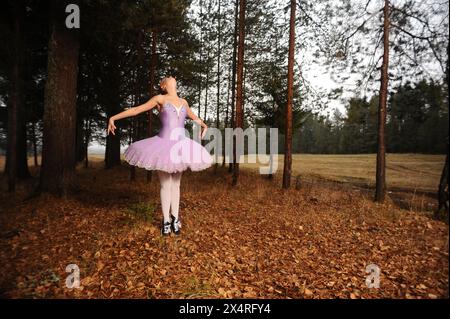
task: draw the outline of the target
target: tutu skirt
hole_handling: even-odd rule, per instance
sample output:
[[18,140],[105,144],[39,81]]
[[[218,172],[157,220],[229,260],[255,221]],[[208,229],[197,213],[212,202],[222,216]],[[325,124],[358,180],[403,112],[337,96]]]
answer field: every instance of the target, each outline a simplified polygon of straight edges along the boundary
[[192,171],[200,171],[210,167],[213,163],[213,158],[203,145],[187,137],[177,140],[167,139],[157,135],[152,137],[140,140],[130,144],[124,153],[125,161],[132,165],[149,170],[160,170],[171,173],[183,171],[189,169]]

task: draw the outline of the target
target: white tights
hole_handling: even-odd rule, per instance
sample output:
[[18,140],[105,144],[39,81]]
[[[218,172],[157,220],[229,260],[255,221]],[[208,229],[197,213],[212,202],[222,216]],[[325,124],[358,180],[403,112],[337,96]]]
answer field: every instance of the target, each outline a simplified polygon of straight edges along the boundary
[[160,182],[161,187],[160,190],[161,203],[164,220],[164,222],[170,221],[170,215],[169,210],[171,207],[171,212],[174,217],[178,220],[179,213],[180,191],[180,184],[182,172],[170,173],[163,171],[157,171]]

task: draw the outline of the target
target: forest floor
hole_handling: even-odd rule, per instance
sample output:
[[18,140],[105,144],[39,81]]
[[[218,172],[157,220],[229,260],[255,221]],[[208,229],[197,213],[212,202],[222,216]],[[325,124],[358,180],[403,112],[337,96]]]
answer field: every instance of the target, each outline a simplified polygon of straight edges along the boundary
[[[159,184],[155,173],[151,182],[146,183],[146,172],[138,168],[136,182],[130,182],[130,170],[126,165],[110,170],[101,169],[102,162],[94,162],[92,168],[77,168],[81,188],[78,194],[63,199],[46,194],[26,199],[37,179],[19,184],[17,194],[13,196],[5,192],[5,178],[1,177],[0,206],[0,297],[7,298],[441,298],[449,296],[448,283],[448,224],[432,219],[429,207],[433,207],[435,199],[428,196],[410,197],[408,210],[391,197],[383,204],[373,203],[373,190],[308,178],[301,179],[300,189],[280,190],[281,181],[279,173],[271,180],[251,170],[242,170],[237,187],[230,187],[231,176],[221,167],[215,174],[213,168],[200,172],[185,172],[182,177],[180,215],[183,225],[181,236],[160,237],[160,226],[162,215],[159,200]],[[66,288],[66,266],[74,263],[80,268],[81,288]],[[380,288],[369,288],[366,283],[368,265],[376,265],[380,271]]]

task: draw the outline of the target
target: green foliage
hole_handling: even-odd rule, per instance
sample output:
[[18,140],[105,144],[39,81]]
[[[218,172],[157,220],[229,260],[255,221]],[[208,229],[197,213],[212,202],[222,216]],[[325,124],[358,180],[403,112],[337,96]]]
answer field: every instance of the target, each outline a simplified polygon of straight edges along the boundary
[[[386,139],[387,151],[393,153],[415,153],[444,154],[446,150],[446,142],[448,138],[449,127],[448,102],[448,92],[445,85],[431,81],[422,80],[414,85],[410,83],[397,87],[388,102],[388,115],[386,127]],[[354,154],[361,153],[376,153],[378,121],[377,117],[378,103],[378,96],[374,95],[371,99],[355,97],[350,100],[346,108],[347,113],[345,117],[338,113],[331,119],[327,117],[311,113],[307,116],[300,129],[294,133],[294,152],[323,154],[344,153]]]
[[156,207],[156,206],[153,202],[147,201],[141,201],[143,202],[139,202],[131,204],[126,210],[128,214],[137,218],[138,219],[143,220],[150,223],[153,222],[154,218],[154,214]]
[[442,85],[433,81],[428,82],[423,80],[414,86],[407,82],[404,86],[399,87],[396,93],[392,95],[388,108],[389,120],[387,126],[387,142],[388,151],[393,152],[435,153],[445,153],[446,147],[446,139],[448,136],[448,109],[446,105],[445,97],[446,93]]

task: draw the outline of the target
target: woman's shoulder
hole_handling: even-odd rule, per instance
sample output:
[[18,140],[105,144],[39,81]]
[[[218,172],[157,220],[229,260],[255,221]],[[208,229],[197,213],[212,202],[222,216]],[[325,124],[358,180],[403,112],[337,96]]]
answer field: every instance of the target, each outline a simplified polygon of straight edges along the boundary
[[157,111],[161,111],[161,108],[164,106],[165,102],[165,98],[163,94],[157,94],[159,95],[155,95],[154,97],[157,103],[156,108],[159,110]]
[[155,95],[156,100],[158,103],[159,104],[163,104],[165,101],[165,96],[162,94],[157,94],[159,95]]

